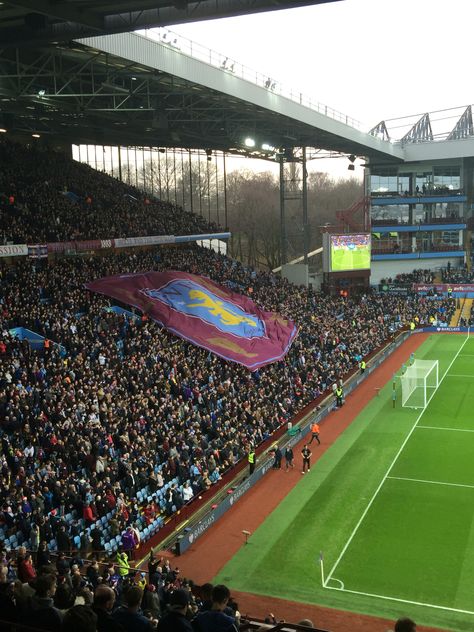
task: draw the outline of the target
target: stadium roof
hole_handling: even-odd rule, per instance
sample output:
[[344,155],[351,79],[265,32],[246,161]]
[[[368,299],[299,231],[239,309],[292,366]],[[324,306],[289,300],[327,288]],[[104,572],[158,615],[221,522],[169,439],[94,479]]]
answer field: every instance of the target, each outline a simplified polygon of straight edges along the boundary
[[254,136],[257,144],[267,143],[275,148],[309,147],[363,156],[372,155],[382,160],[386,154],[392,159],[398,153],[390,144],[358,130],[356,121],[319,103],[311,104],[299,93],[286,92],[282,86],[268,87],[268,78],[235,64],[222,68],[225,57],[202,47],[193,55],[180,48],[186,44],[182,39],[177,47],[170,39],[156,41],[133,33],[124,33],[41,47],[10,47],[0,50],[0,126],[17,135],[41,134],[55,143],[66,142],[84,144],[160,147],[205,148],[256,155],[259,146],[254,151],[244,147],[244,138]]
[[[419,119],[403,121],[409,126],[403,138],[393,139],[390,127],[400,127],[389,121],[382,121],[369,133],[362,131],[355,120],[320,103],[313,103],[300,93],[288,90],[268,77],[182,37],[176,39],[168,30],[148,31],[158,42],[131,32],[113,33],[168,22],[185,21],[320,3],[253,0],[206,0],[200,2],[93,2],[89,0],[12,0],[0,3],[0,125],[19,138],[39,134],[53,145],[76,144],[110,145],[220,150],[271,158],[273,153],[261,150],[263,143],[278,150],[302,147],[315,148],[310,157],[325,157],[326,153],[365,157],[378,164],[474,155],[474,133],[471,108],[453,109],[453,126],[446,137],[447,143],[425,142],[434,140],[434,120],[425,115]],[[95,32],[92,37],[73,40],[71,35]],[[247,136],[255,140],[255,149],[243,146]]]
[[86,36],[123,32],[189,22],[242,15],[246,14],[332,2],[340,0],[201,0],[197,1],[179,0],[104,0],[100,1],[88,0],[10,0],[0,3],[0,41],[2,46],[13,45],[35,45],[48,42],[62,42]]

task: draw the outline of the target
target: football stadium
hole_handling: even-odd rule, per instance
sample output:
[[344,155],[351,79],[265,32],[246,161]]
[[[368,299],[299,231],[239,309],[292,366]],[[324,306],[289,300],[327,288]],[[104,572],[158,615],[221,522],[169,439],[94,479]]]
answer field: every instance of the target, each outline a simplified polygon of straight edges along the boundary
[[[474,631],[474,335],[472,245],[474,197],[474,130],[471,105],[385,119],[366,129],[353,118],[285,87],[276,79],[174,32],[172,27],[228,18],[338,6],[343,15],[347,1],[135,0],[11,0],[0,5],[0,630],[19,632],[293,632],[313,629],[322,632]],[[339,158],[350,173],[359,168],[363,176],[344,185],[329,183],[311,166],[320,159]],[[264,162],[272,171],[256,176],[248,166]]]

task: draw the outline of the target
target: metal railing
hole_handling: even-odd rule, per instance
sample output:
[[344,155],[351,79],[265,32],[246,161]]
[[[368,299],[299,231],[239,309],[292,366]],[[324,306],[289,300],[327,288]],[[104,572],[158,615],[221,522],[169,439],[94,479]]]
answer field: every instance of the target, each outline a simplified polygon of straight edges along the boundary
[[286,87],[283,83],[269,75],[250,68],[227,56],[164,28],[151,29],[153,30],[138,31],[137,34],[175,50],[256,85],[262,87],[275,94],[281,96],[356,129],[361,129],[363,124],[359,121],[292,88]]

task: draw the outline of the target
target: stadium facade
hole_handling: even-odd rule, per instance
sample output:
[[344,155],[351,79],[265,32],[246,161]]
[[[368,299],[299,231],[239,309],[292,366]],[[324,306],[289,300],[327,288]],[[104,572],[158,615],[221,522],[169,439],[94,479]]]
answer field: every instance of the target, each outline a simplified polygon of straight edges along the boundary
[[[465,265],[470,268],[471,260],[472,196],[474,175],[472,158],[469,154],[473,130],[471,105],[455,121],[454,127],[448,132],[434,133],[429,114],[422,115],[396,144],[403,146],[406,159],[401,163],[389,165],[372,162],[369,167],[366,179],[366,191],[370,199],[370,212],[372,236],[372,259],[371,282],[378,283],[381,279],[418,268],[435,270],[449,265],[455,267]],[[371,133],[382,134],[390,142],[387,125],[382,121]]]

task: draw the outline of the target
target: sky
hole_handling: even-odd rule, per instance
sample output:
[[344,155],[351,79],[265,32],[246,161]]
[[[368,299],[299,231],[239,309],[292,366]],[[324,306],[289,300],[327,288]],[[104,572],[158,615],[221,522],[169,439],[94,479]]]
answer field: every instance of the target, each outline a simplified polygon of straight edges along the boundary
[[[474,102],[470,76],[474,4],[471,0],[342,0],[327,4],[175,26],[170,29],[180,36],[204,45],[311,97],[361,122],[363,130],[367,131],[382,120],[469,105]],[[318,161],[310,170],[329,171],[335,177],[347,176],[347,160]],[[439,122],[432,124],[445,130],[453,127],[462,109],[435,115]],[[394,136],[400,138],[405,130],[399,128]],[[358,167],[354,175],[361,176],[362,168]],[[417,118],[406,119],[412,125]]]

